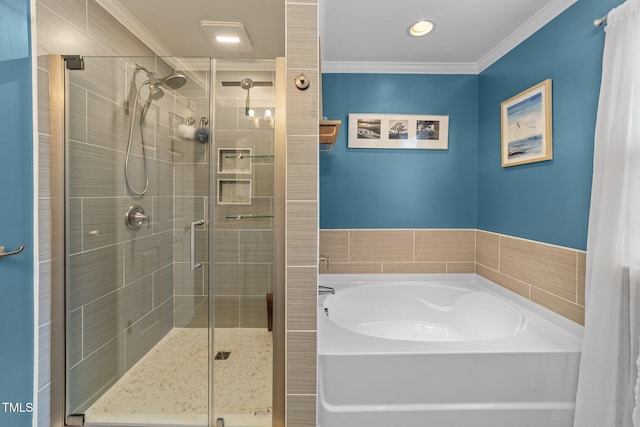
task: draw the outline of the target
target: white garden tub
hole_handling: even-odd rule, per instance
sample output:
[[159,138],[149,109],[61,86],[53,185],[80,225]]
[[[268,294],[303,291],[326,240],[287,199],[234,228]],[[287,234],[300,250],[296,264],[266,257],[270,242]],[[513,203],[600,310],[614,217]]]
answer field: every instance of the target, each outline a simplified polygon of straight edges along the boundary
[[319,298],[318,315],[319,389],[319,427],[375,427],[380,426],[429,427],[570,427],[572,423],[578,370],[582,327],[535,304],[479,276],[469,275],[320,275],[318,284],[335,288],[335,295],[324,295]]

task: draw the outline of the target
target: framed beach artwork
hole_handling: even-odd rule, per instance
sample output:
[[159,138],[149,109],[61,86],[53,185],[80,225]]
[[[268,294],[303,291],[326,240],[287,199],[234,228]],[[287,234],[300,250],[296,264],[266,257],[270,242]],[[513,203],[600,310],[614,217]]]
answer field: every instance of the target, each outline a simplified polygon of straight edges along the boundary
[[378,114],[367,114],[349,113],[348,148],[411,149],[425,149],[448,150],[448,116]]
[[506,167],[548,160],[552,159],[552,81],[548,79],[501,103],[501,145],[502,167]]

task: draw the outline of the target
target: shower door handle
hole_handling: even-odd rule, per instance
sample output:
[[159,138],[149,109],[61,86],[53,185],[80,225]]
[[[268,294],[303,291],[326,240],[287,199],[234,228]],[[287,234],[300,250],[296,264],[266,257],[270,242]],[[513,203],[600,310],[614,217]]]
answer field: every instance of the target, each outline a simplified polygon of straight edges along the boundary
[[191,271],[194,271],[201,267],[202,267],[202,263],[196,261],[196,254],[195,227],[200,226],[205,224],[205,220],[199,220],[191,223],[190,226],[190,255]]

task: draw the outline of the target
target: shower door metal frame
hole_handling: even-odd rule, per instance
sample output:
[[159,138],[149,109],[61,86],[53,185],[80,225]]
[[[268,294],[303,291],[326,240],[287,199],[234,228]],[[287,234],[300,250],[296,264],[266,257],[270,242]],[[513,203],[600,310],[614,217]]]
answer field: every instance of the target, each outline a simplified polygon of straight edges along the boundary
[[66,273],[65,268],[66,239],[65,230],[65,136],[66,123],[65,102],[65,61],[61,55],[49,55],[49,62],[50,164],[51,208],[51,234],[50,238],[51,252],[51,314],[52,318],[51,335],[51,362],[50,417],[51,427],[62,427],[66,425],[66,345],[65,282]]

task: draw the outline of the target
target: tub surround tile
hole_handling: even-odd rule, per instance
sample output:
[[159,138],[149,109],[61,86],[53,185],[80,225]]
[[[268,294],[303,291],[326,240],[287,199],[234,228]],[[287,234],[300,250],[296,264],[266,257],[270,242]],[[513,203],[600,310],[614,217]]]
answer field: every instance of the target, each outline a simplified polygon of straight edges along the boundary
[[586,252],[578,251],[577,254],[577,301],[578,305],[585,306],[585,293],[586,271]]
[[499,235],[478,230],[476,233],[476,262],[494,270],[499,270],[499,261],[500,239]]
[[383,274],[383,263],[341,263],[331,262],[330,266],[327,270],[325,266],[320,265],[318,272],[321,274]]
[[539,289],[535,287],[531,287],[531,300],[577,323],[584,325],[584,319],[585,313],[584,308],[543,290]]
[[509,237],[501,236],[500,241],[500,271],[507,275],[529,283],[541,289],[555,294],[570,301],[576,302],[576,288],[577,260],[575,251],[554,246]]
[[422,262],[475,262],[475,230],[432,230],[415,230],[415,261]]
[[[320,230],[319,236],[320,240],[319,254],[327,257],[330,259],[330,263],[341,262],[349,262],[349,230]],[[323,269],[322,265],[320,269],[321,271]]]
[[[584,324],[584,281],[586,254],[581,251],[478,230],[478,254],[476,270],[478,274],[539,304],[580,324]],[[495,263],[495,238],[499,239],[498,248],[499,263]],[[491,251],[493,256],[486,256]],[[483,263],[491,264],[489,267]],[[494,244],[489,245],[489,240]]]
[[438,273],[440,274],[447,273],[447,263],[417,263],[405,262],[403,263],[400,262],[396,263],[383,263],[382,268],[382,274],[419,274]]
[[482,265],[478,264],[475,271],[480,275],[512,291],[528,299],[530,298],[530,291],[531,287],[530,285]]
[[447,269],[446,273],[452,274],[459,273],[475,273],[475,263],[471,262],[447,262],[446,265]]
[[351,262],[400,262],[413,259],[413,230],[351,230],[349,233],[349,258]]
[[[329,269],[325,264],[318,264],[318,274],[367,274],[476,273],[522,296],[546,307],[578,323],[584,323],[584,300],[586,252],[479,230],[435,229],[408,230],[404,229],[366,230],[320,230],[320,254],[330,257]],[[399,253],[403,253],[403,260],[384,261],[386,257],[393,258]],[[411,245],[414,240],[413,248],[407,252],[406,247]]]

